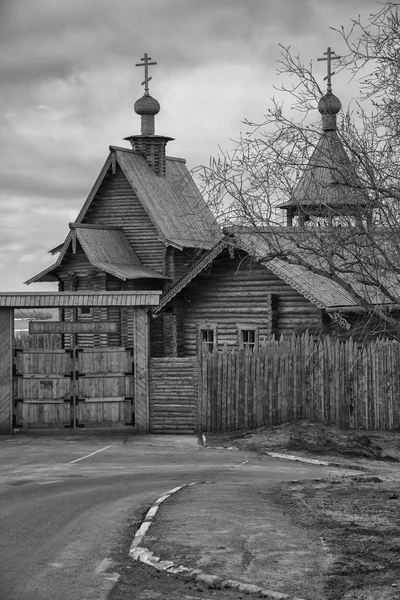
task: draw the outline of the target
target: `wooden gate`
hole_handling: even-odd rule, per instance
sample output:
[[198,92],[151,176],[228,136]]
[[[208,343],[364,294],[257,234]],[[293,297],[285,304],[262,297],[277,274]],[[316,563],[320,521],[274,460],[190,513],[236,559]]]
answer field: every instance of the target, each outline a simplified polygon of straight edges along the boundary
[[14,365],[14,423],[16,427],[33,428],[93,427],[135,425],[134,415],[133,350],[124,348],[76,348],[69,350],[36,350],[30,349],[16,350]]

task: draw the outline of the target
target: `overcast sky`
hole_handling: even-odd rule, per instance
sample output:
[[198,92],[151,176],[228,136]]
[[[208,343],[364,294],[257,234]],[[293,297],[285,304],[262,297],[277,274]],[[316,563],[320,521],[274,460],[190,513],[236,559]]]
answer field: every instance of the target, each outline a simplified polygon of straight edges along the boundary
[[[245,118],[257,121],[268,108],[274,88],[280,81],[276,74],[279,51],[278,44],[288,45],[306,61],[315,60],[330,46],[339,54],[344,50],[337,35],[329,29],[345,24],[360,14],[365,18],[380,7],[372,0],[0,0],[0,145],[0,291],[29,291],[54,289],[49,283],[26,286],[23,282],[54,262],[54,258],[46,252],[63,241],[68,231],[68,221],[74,221],[107,156],[109,144],[127,146],[122,137],[140,132],[140,118],[133,113],[134,101],[142,95],[143,70],[134,67],[146,51],[158,64],[151,72],[150,93],[161,103],[161,111],[156,118],[156,133],[176,138],[168,147],[170,155],[186,158],[189,169],[208,162],[210,156],[217,153],[218,146],[229,149],[244,127],[241,122]],[[334,81],[334,91],[341,99],[345,108],[351,92],[345,81]],[[323,82],[327,63],[316,63],[315,70]]]

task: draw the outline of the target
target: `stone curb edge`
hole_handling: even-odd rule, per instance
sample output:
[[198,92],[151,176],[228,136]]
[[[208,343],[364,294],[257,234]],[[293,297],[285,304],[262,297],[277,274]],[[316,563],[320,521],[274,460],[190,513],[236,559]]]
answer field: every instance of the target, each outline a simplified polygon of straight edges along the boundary
[[200,482],[193,482],[172,489],[159,498],[151,507],[147,513],[141,525],[137,531],[130,546],[129,555],[133,560],[142,562],[158,570],[178,575],[183,574],[197,582],[206,584],[209,588],[224,589],[235,589],[241,592],[248,593],[257,593],[261,597],[273,600],[304,600],[304,599],[291,596],[238,581],[207,574],[199,569],[192,569],[182,566],[176,566],[172,561],[164,560],[156,556],[148,549],[141,545],[144,537],[154,520],[159,508],[162,503],[176,493],[184,488],[198,484]]
[[[369,472],[368,467],[360,466],[349,464],[333,462],[291,455],[273,452],[265,452],[265,454],[273,458],[281,459],[300,462],[322,466],[328,466],[335,467],[343,469],[356,470],[358,471]],[[207,446],[207,442],[206,435],[202,432],[202,440],[203,446],[209,449],[239,450],[239,448],[235,446],[225,447],[213,447]]]

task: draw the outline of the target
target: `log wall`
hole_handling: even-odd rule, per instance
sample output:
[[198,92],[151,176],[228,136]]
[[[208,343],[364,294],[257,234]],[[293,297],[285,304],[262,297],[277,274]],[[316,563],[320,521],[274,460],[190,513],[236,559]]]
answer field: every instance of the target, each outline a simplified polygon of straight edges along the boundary
[[150,413],[150,433],[191,433],[197,429],[198,376],[198,358],[150,358],[149,381],[150,403],[149,407]]
[[173,303],[177,316],[177,322],[182,331],[181,336],[178,340],[178,355],[193,356],[198,353],[199,329],[216,327],[219,349],[226,343],[231,346],[239,343],[239,328],[250,329],[257,327],[260,342],[270,338],[271,334],[282,335],[298,334],[308,330],[314,331],[321,328],[321,317],[319,309],[265,267],[251,260],[244,254],[235,252],[235,257],[231,258],[228,252],[224,252],[215,259],[208,269],[196,277],[177,297]]
[[159,239],[159,234],[142,205],[135,194],[119,166],[117,166],[116,173],[112,174],[110,169],[99,188],[84,218],[82,223],[95,223],[99,225],[115,225],[122,226],[126,236],[143,265],[159,272],[163,272],[165,256],[165,246]]

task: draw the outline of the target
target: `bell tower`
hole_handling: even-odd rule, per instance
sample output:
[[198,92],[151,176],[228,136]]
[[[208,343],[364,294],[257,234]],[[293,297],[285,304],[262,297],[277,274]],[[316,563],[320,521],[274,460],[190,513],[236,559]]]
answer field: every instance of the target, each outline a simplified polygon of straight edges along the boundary
[[160,112],[160,105],[158,101],[149,94],[149,81],[153,78],[148,75],[149,66],[153,65],[157,65],[157,62],[151,62],[151,58],[146,52],[141,60],[142,62],[135,65],[138,67],[144,67],[145,71],[145,78],[142,83],[145,87],[144,95],[134,103],[134,110],[141,118],[141,134],[129,136],[123,139],[131,142],[133,150],[141,153],[149,165],[158,176],[165,177],[166,163],[166,144],[175,138],[157,135],[155,133],[155,116]]

